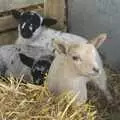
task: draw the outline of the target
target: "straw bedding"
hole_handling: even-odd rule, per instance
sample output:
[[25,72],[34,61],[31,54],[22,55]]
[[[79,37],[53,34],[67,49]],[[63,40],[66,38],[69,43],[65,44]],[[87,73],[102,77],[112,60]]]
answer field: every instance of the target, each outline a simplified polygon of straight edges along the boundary
[[117,73],[108,68],[106,68],[107,73],[108,77],[108,86],[114,98],[114,100],[111,105],[107,102],[103,94],[99,89],[94,87],[90,82],[88,85],[88,95],[89,99],[86,103],[86,104],[79,105],[75,103],[75,98],[76,100],[77,95],[73,95],[72,93],[64,93],[58,96],[54,96],[49,92],[47,88],[47,84],[45,82],[45,86],[40,86],[29,84],[25,84],[21,82],[22,78],[18,81],[13,78],[12,76],[7,79],[1,78],[0,87],[0,120],[120,120],[120,90],[120,75]]

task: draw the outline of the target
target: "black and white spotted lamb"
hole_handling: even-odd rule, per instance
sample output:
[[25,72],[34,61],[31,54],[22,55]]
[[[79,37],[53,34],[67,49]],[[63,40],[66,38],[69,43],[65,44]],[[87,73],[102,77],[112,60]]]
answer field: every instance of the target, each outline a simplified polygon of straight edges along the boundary
[[48,71],[52,61],[53,61],[54,57],[53,53],[52,53],[48,50],[41,47],[36,47],[28,45],[5,45],[0,47],[0,75],[3,76],[9,76],[11,73],[14,77],[18,77],[18,78],[22,75],[24,75],[24,80],[27,80],[24,82],[28,82],[36,84],[43,84],[44,80],[44,74]]
[[57,23],[56,19],[43,17],[41,15],[33,11],[25,12],[13,11],[13,16],[19,21],[18,30],[18,38],[15,43],[16,44],[27,44],[37,46],[41,46],[47,48],[51,50],[53,50],[52,41],[54,39],[65,40],[63,41],[70,42],[72,41],[77,42],[86,42],[84,38],[83,37],[72,34],[59,31],[58,31],[54,29],[48,27]]

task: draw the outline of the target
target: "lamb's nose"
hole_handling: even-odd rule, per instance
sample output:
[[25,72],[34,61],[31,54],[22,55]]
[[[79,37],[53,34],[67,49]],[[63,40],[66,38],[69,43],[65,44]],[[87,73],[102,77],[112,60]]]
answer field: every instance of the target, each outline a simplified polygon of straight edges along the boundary
[[99,73],[99,69],[94,67],[93,70],[94,72]]

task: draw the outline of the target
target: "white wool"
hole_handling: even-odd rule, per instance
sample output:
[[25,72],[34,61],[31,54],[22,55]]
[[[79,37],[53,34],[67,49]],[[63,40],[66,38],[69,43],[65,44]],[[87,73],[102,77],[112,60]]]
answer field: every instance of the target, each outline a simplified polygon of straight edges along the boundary
[[51,50],[53,50],[52,41],[54,39],[58,39],[63,40],[67,42],[73,41],[76,42],[86,42],[88,41],[84,38],[83,37],[72,34],[59,31],[49,28],[43,27],[42,26],[38,28],[33,34],[32,38],[26,39],[21,36],[20,31],[18,26],[18,32],[19,30],[18,35],[18,39],[16,40],[16,44],[28,44],[36,46],[41,46],[47,48]]

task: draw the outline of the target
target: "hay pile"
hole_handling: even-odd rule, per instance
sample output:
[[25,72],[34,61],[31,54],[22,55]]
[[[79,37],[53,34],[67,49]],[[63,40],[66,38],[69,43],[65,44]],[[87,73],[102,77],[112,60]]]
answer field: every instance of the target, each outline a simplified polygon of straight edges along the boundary
[[10,80],[10,82],[6,84],[7,83],[0,83],[0,120],[76,120],[85,119],[90,120],[94,120],[95,118],[96,111],[92,105],[87,104],[79,106],[75,105],[74,101],[75,101],[76,96],[74,96],[70,93],[65,93],[57,97],[52,96],[48,91],[46,85],[43,87],[30,84],[24,84],[17,82],[16,83],[12,77],[8,79]]
[[90,99],[86,104],[81,105],[77,106],[74,102],[77,96],[75,96],[70,93],[64,93],[59,96],[56,97],[51,94],[48,90],[46,85],[46,83],[44,87],[30,84],[24,84],[20,82],[21,80],[19,82],[14,80],[13,77],[9,77],[7,82],[3,82],[3,79],[1,80],[0,85],[0,120],[120,120],[120,112],[118,108],[119,108],[120,94],[120,79],[119,81],[120,75],[118,74],[113,74],[112,70],[106,69],[107,72],[109,76],[109,86],[108,86],[111,91],[115,101],[114,105],[109,105],[105,99],[105,98],[101,92],[96,88],[92,87],[89,83],[88,88],[88,95]]

